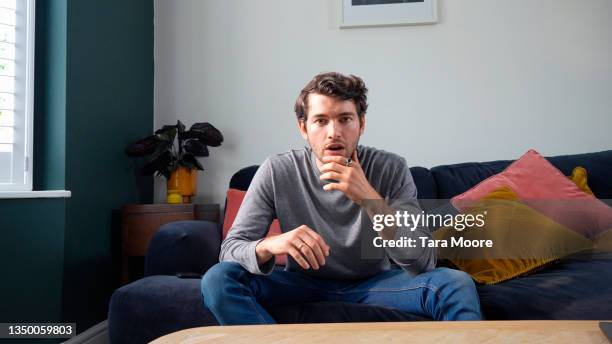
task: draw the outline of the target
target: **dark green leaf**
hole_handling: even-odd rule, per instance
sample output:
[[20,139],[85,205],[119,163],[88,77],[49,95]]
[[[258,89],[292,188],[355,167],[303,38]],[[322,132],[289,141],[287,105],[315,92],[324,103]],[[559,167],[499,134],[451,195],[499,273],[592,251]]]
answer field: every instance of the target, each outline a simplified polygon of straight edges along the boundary
[[156,148],[151,157],[151,160],[154,160],[158,158],[163,154],[167,153],[171,155],[172,157],[172,145],[173,147],[172,141],[161,141],[161,142]]
[[200,142],[199,140],[195,139],[190,139],[185,142],[184,147],[186,152],[195,155],[193,156],[207,157],[209,156],[209,152],[207,146]]
[[166,152],[157,158],[152,160],[141,169],[143,175],[151,175],[156,172],[166,175],[164,172],[167,168],[172,162],[172,156],[170,152]]
[[173,143],[177,133],[177,129],[175,126],[171,126],[174,128],[169,128],[168,130],[160,131],[161,130],[156,131],[156,134],[159,139],[163,141],[167,141],[171,143]]
[[203,167],[196,158],[191,154],[188,153],[184,154],[182,159],[179,163],[179,165],[188,168],[195,168],[199,170],[204,170]]
[[184,132],[185,130],[185,125],[179,120],[177,120],[177,124],[176,126],[178,130],[178,132],[179,134]]
[[177,129],[177,126],[175,125],[164,125],[163,127],[155,131],[155,134],[161,134],[165,133],[174,129]]
[[204,145],[215,147],[220,146],[224,139],[220,131],[213,126],[207,122],[202,123],[196,123],[192,125],[189,131],[192,132],[188,135],[192,138],[198,138]]
[[136,157],[149,155],[149,154],[153,153],[156,149],[163,141],[160,141],[156,135],[152,135],[143,139],[142,139],[130,144],[125,148],[125,152],[127,155]]

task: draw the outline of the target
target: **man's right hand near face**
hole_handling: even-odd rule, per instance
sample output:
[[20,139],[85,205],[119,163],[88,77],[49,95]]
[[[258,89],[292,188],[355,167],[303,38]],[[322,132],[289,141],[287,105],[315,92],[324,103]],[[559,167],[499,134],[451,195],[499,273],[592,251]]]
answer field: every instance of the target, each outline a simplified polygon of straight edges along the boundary
[[257,262],[261,266],[275,255],[289,254],[303,269],[308,269],[312,267],[316,271],[321,266],[325,265],[325,259],[329,254],[330,248],[325,242],[322,237],[306,225],[302,225],[288,232],[276,236],[268,237],[258,243],[256,247]]

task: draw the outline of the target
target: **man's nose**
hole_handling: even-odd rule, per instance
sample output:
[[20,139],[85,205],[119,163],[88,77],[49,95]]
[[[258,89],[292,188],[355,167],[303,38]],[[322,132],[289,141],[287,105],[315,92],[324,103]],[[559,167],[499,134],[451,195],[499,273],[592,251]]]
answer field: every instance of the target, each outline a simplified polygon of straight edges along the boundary
[[341,132],[341,130],[339,124],[334,121],[330,121],[328,125],[328,138],[330,138],[332,139],[340,136]]

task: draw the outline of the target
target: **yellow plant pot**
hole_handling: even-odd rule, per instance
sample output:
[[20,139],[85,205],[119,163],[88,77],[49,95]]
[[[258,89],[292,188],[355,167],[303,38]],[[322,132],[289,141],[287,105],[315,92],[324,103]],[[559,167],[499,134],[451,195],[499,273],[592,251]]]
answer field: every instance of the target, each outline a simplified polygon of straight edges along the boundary
[[180,167],[173,171],[170,178],[167,183],[168,197],[167,203],[177,203],[177,193],[182,197],[182,203],[191,203],[191,197],[197,193],[197,169],[189,169],[184,167]]

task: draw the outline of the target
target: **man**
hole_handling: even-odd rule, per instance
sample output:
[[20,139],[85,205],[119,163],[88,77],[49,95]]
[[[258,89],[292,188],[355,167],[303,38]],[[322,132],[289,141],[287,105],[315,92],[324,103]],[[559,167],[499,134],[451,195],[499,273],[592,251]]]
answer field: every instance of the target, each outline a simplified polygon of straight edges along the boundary
[[[391,153],[357,144],[365,129],[367,104],[367,89],[360,77],[331,73],[316,75],[300,93],[295,106],[299,130],[309,147],[299,150],[294,150],[271,157],[264,161],[254,176],[234,223],[221,247],[220,263],[212,267],[202,279],[202,293],[206,305],[222,325],[276,323],[265,308],[282,305],[321,301],[338,301],[368,304],[392,308],[438,320],[477,320],[481,318],[478,296],[472,278],[460,271],[435,267],[436,257],[432,248],[418,246],[411,248],[385,248],[379,256],[368,254],[373,238],[380,236],[384,239],[408,238],[431,237],[428,228],[418,227],[413,231],[391,226],[379,232],[373,230],[371,218],[376,214],[390,214],[399,209],[415,209],[417,193],[412,177],[404,159]],[[278,218],[283,234],[265,238],[273,218]],[[274,269],[274,255],[288,254],[286,270]],[[390,268],[389,257],[402,268]]]

